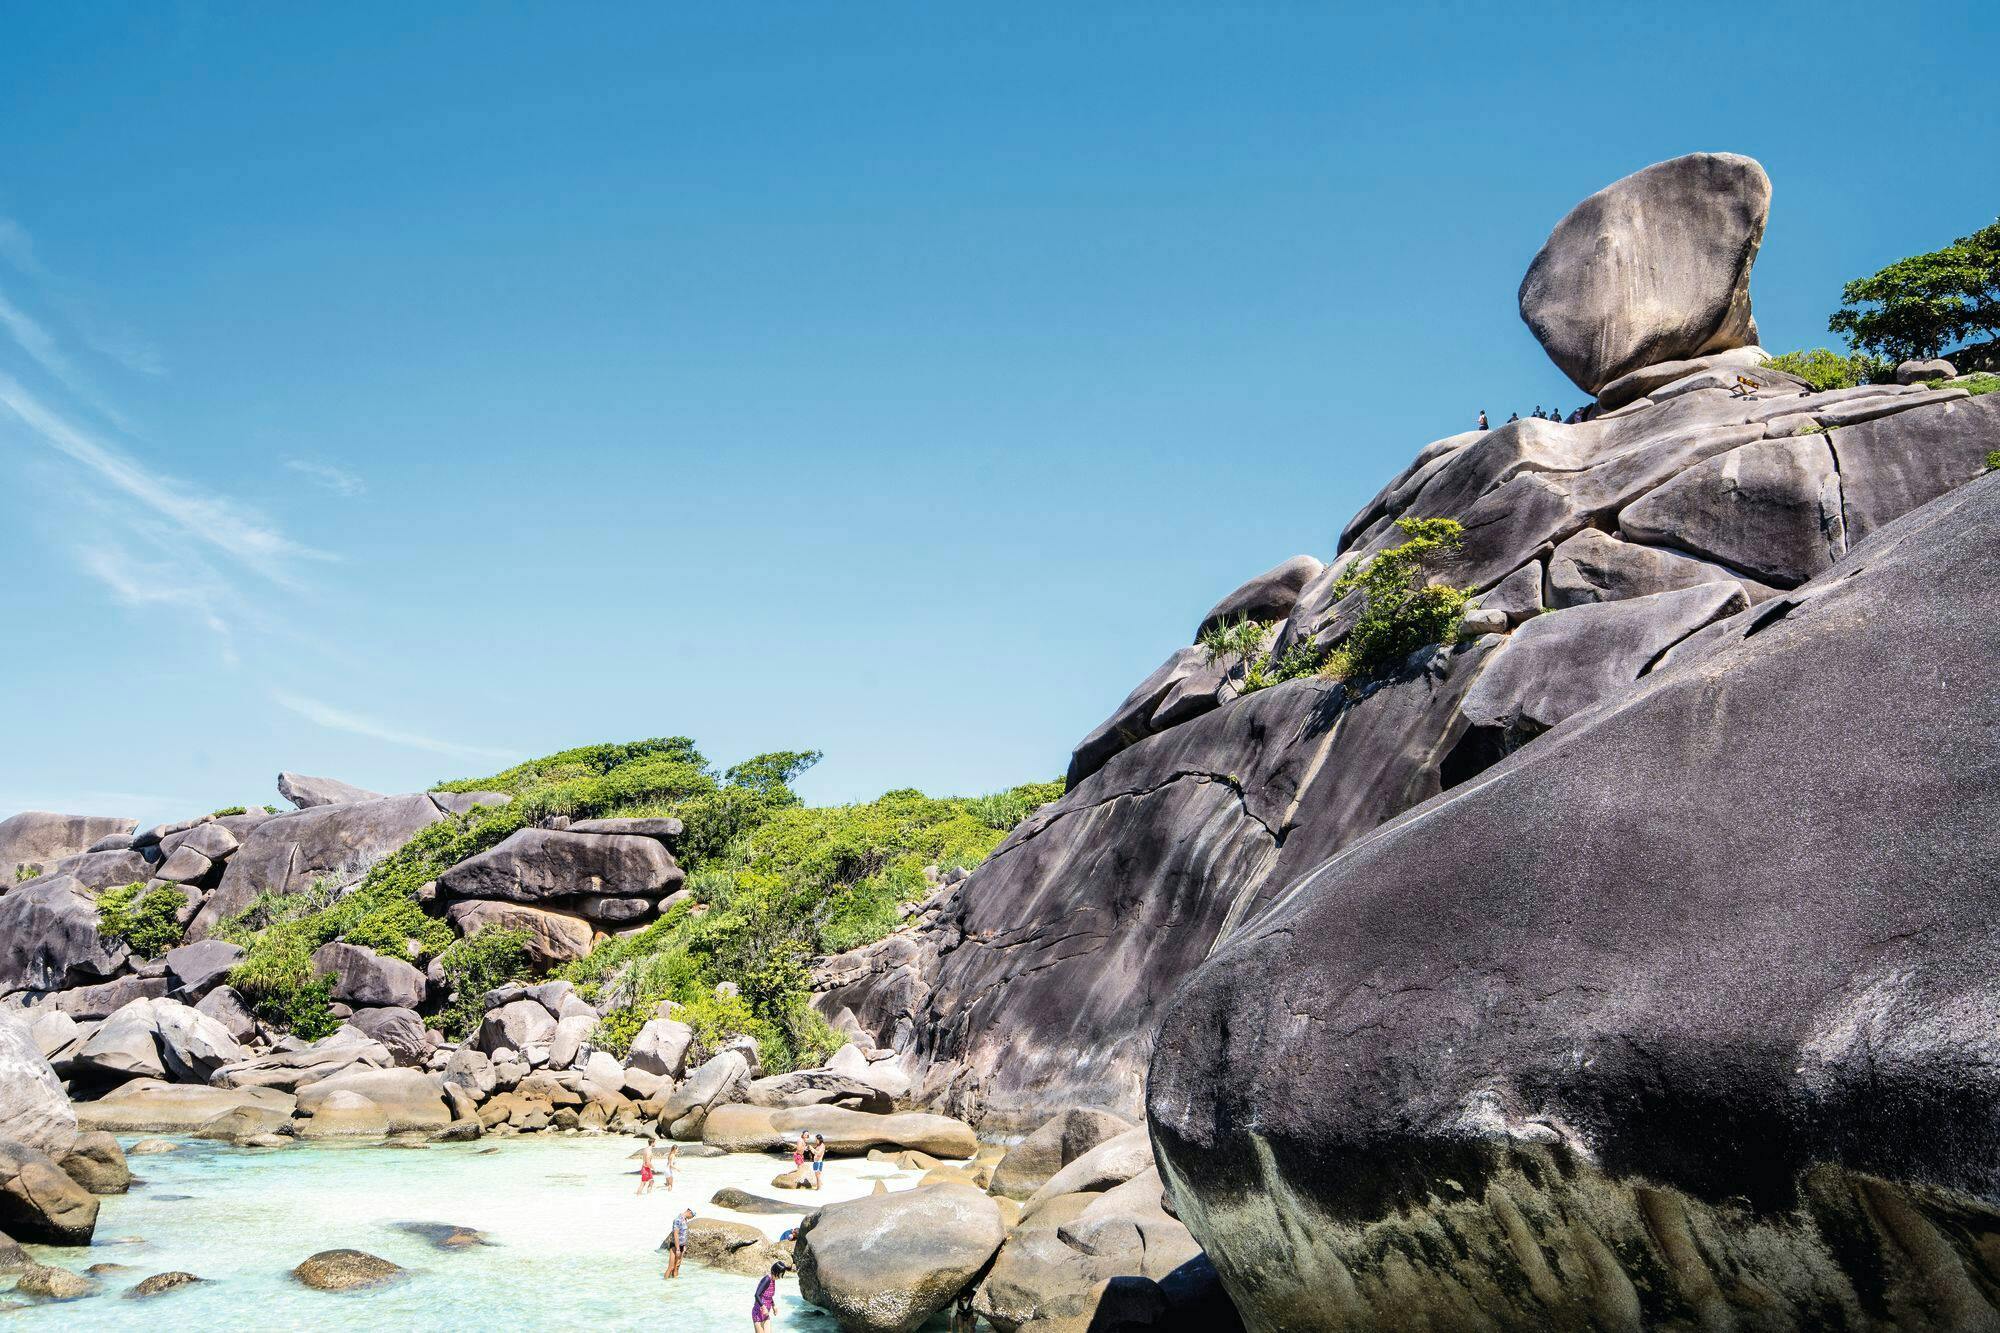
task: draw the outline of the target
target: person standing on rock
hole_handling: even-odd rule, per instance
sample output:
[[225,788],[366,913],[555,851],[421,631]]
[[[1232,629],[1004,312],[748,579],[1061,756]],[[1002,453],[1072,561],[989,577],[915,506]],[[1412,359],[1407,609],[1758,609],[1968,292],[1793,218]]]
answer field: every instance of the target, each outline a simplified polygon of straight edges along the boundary
[[688,1245],[688,1221],[694,1217],[693,1209],[685,1209],[673,1221],[670,1237],[670,1260],[664,1276],[669,1279],[677,1279]]
[[753,1299],[752,1316],[754,1333],[767,1333],[767,1325],[775,1313],[775,1304],[777,1280],[788,1271],[786,1265],[781,1262],[772,1265],[768,1273],[761,1277],[757,1285]]
[[811,1154],[812,1173],[811,1178],[811,1188],[817,1192],[823,1185],[823,1171],[827,1149],[823,1135],[815,1134]]
[[1478,412],[1477,425],[1478,431],[1487,431],[1489,427],[1487,415],[1483,409]]
[[650,1193],[653,1187],[655,1174],[650,1142],[642,1147],[642,1152],[639,1176],[640,1182],[636,1193],[640,1195]]

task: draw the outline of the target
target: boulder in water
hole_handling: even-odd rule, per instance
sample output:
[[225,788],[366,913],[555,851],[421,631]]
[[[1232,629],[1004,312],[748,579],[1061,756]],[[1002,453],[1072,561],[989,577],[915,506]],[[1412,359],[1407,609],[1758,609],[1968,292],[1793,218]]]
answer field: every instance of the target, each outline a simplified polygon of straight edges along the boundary
[[319,1252],[307,1258],[292,1271],[294,1278],[306,1286],[323,1291],[347,1291],[376,1286],[396,1278],[405,1271],[399,1265],[359,1250],[343,1248]]
[[991,1260],[1006,1236],[998,1204],[978,1190],[956,1184],[866,1197],[828,1206],[802,1223],[793,1247],[802,1296],[833,1315],[844,1329],[880,1333],[909,1333],[945,1307]]

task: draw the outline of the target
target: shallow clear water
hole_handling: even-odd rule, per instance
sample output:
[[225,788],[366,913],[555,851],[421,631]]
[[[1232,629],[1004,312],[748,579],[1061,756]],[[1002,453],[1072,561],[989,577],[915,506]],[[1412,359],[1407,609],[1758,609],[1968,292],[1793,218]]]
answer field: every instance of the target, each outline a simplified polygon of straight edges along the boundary
[[[675,1282],[662,1280],[665,1256],[658,1247],[679,1209],[751,1224],[773,1237],[799,1220],[797,1215],[748,1216],[708,1206],[715,1190],[733,1185],[769,1198],[798,1197],[769,1184],[790,1163],[762,1154],[681,1160],[675,1189],[636,1197],[636,1140],[625,1136],[534,1136],[410,1149],[373,1144],[306,1146],[263,1152],[189,1140],[175,1153],[133,1157],[134,1191],[103,1199],[94,1245],[86,1249],[29,1248],[36,1258],[79,1272],[102,1261],[130,1266],[101,1277],[101,1295],[0,1313],[0,1330],[183,1329],[471,1329],[540,1328],[748,1330],[754,1280],[687,1264]],[[358,1248],[405,1266],[409,1275],[385,1287],[350,1293],[315,1292],[290,1279],[289,1270],[315,1251]],[[914,1186],[918,1174],[857,1159],[827,1161],[827,1185],[810,1204],[861,1196],[881,1178],[893,1189]],[[480,1229],[493,1244],[446,1252],[394,1227],[399,1222],[443,1223]],[[833,1331],[834,1321],[800,1301],[795,1279],[785,1280],[773,1327]],[[126,1299],[123,1293],[145,1276],[187,1270],[208,1281],[148,1299]]]

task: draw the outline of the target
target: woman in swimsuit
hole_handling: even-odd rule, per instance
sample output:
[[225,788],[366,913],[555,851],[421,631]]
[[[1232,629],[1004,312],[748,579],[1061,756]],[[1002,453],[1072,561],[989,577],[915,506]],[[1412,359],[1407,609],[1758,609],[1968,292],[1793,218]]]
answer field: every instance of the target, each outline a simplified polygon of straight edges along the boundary
[[678,1143],[669,1147],[663,1168],[664,1186],[666,1191],[671,1192],[674,1187],[677,1163]]
[[789,1271],[784,1263],[774,1263],[767,1274],[760,1278],[753,1299],[752,1317],[754,1333],[767,1333],[767,1326],[775,1311],[775,1298],[777,1279]]

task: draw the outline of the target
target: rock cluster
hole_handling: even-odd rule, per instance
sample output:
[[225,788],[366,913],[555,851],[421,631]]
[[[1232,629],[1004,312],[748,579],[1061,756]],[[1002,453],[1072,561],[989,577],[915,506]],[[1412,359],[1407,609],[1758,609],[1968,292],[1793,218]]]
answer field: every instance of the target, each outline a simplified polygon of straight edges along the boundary
[[[1760,614],[1822,578],[1883,526],[1980,476],[2000,439],[2000,396],[1905,384],[1819,392],[1718,345],[1753,334],[1733,313],[1764,208],[1755,164],[1720,160],[1665,172],[1673,188],[1643,191],[1654,212],[1704,180],[1718,193],[1674,226],[1647,225],[1654,242],[1695,246],[1716,218],[1734,219],[1726,250],[1741,260],[1664,263],[1661,274],[1707,275],[1685,337],[1601,327],[1599,342],[1631,347],[1584,376],[1596,385],[1622,381],[1633,397],[1576,425],[1530,419],[1429,444],[1346,525],[1336,557],[1292,590],[1299,561],[1258,576],[1219,603],[1269,614],[1265,651],[1342,646],[1361,608],[1361,594],[1338,595],[1341,575],[1403,540],[1399,518],[1455,518],[1466,541],[1438,578],[1477,592],[1466,638],[1417,654],[1398,671],[1343,682],[1309,677],[1244,694],[1240,665],[1196,645],[1180,648],[1075,749],[1066,796],[1028,817],[965,883],[943,889],[896,935],[818,965],[816,1003],[831,1021],[903,1052],[917,1081],[916,1100],[995,1128],[1027,1129],[1070,1105],[1137,1115],[1159,1021],[1175,985],[1322,862],[1423,801],[1475,780],[1508,755],[1559,736],[1569,720],[1643,682],[1684,643]],[[1550,243],[1559,249],[1580,233],[1566,225]]]
[[586,955],[596,931],[632,928],[654,917],[662,902],[678,891],[685,877],[668,848],[683,830],[680,821],[669,818],[596,819],[575,822],[556,816],[537,828],[522,828],[497,845],[450,868],[436,881],[440,898],[450,904],[448,916],[461,933],[470,934],[487,925],[527,930],[539,960],[552,965]]

